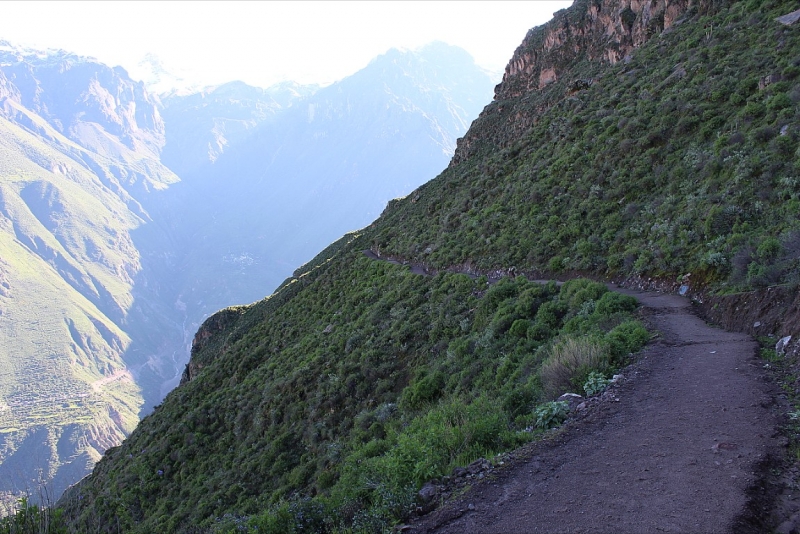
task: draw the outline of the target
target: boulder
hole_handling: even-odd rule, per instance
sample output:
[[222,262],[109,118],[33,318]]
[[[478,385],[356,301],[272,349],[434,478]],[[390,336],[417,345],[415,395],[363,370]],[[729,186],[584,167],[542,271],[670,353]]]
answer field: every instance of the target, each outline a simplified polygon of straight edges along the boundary
[[467,471],[471,474],[476,475],[484,471],[488,471],[492,467],[489,461],[484,458],[479,458],[467,466]]
[[578,405],[584,401],[584,398],[580,395],[573,393],[563,393],[556,401],[563,402],[567,402],[569,406],[569,411],[575,411]]
[[782,338],[778,341],[775,347],[776,354],[784,354],[787,347],[793,336],[789,335]]
[[792,25],[796,23],[800,18],[800,10],[795,11],[777,18],[776,20],[781,23],[785,25]]
[[428,503],[432,501],[438,494],[438,488],[431,483],[427,483],[422,487],[418,493],[419,499],[424,503]]

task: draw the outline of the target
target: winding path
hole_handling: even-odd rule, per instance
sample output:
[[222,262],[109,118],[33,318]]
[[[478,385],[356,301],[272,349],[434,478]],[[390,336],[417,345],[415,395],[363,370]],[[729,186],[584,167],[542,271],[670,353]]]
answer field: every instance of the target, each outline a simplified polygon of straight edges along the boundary
[[[782,454],[783,441],[778,431],[779,406],[775,402],[777,390],[765,376],[755,340],[748,336],[711,327],[693,313],[689,300],[681,296],[613,288],[638,299],[652,327],[661,335],[645,349],[637,362],[624,371],[625,376],[598,406],[570,423],[553,438],[532,445],[516,460],[474,486],[462,496],[402,529],[407,532],[447,534],[476,533],[637,533],[650,532],[698,533],[763,532],[767,511],[758,508],[765,499],[765,474],[770,464]],[[413,273],[430,275],[422,266],[409,265]],[[372,259],[396,262],[365,251]]]
[[757,344],[748,336],[712,328],[692,313],[689,301],[681,296],[614,289],[638,298],[652,326],[662,335],[646,348],[638,362],[624,371],[625,379],[612,390],[612,402],[604,402],[592,413],[569,424],[556,438],[533,445],[525,457],[478,484],[459,499],[420,519],[407,531],[417,533],[624,533],[667,532],[686,533],[761,532],[752,519],[766,463],[780,450],[774,388],[765,378],[760,360],[756,357]]

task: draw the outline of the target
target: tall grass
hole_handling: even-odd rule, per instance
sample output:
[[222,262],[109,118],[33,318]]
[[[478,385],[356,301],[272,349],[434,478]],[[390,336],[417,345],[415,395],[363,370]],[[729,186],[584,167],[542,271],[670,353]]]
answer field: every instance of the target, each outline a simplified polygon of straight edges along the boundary
[[603,345],[598,341],[589,337],[574,337],[570,336],[562,339],[555,343],[549,351],[549,355],[542,365],[540,372],[540,376],[543,389],[546,398],[555,398],[566,392],[582,391],[583,384],[591,371],[604,371],[609,365],[609,358]]

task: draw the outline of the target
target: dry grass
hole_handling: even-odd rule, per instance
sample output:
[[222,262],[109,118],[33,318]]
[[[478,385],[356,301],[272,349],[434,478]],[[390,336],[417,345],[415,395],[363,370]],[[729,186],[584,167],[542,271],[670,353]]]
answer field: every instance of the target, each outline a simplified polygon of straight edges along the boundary
[[546,397],[554,399],[566,392],[582,392],[582,382],[589,373],[594,370],[601,370],[608,365],[608,358],[601,344],[593,339],[568,337],[559,341],[550,349],[548,358],[543,363],[540,372],[542,386]]

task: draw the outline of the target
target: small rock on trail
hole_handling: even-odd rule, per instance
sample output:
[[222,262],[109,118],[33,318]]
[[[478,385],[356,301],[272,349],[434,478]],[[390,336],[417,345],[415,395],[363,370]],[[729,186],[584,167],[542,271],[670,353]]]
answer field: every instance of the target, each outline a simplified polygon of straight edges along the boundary
[[620,402],[605,403],[595,412],[568,425],[556,438],[531,445],[527,457],[474,487],[459,500],[446,505],[411,525],[411,533],[592,533],[691,532],[702,533],[759,531],[752,519],[753,495],[757,494],[765,464],[780,452],[774,388],[765,378],[756,354],[758,346],[750,337],[710,327],[693,314],[688,300],[679,296],[621,290],[639,299],[660,337],[624,375],[632,377],[615,388]]

